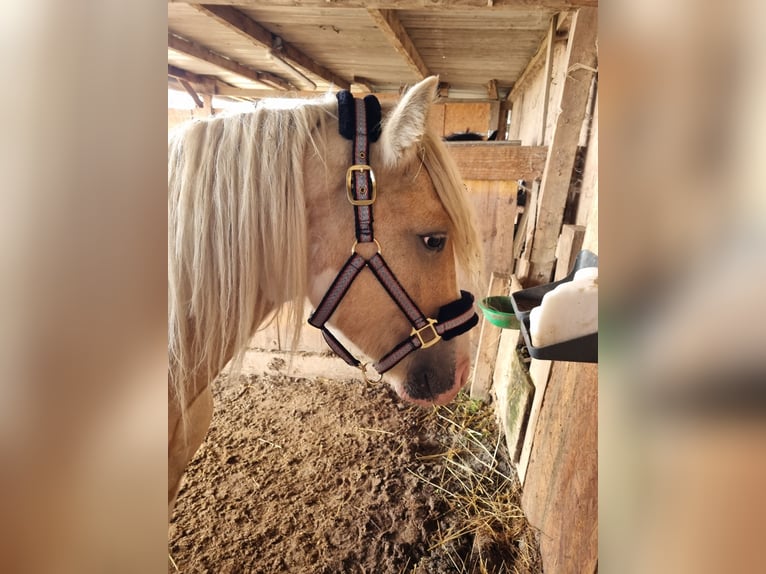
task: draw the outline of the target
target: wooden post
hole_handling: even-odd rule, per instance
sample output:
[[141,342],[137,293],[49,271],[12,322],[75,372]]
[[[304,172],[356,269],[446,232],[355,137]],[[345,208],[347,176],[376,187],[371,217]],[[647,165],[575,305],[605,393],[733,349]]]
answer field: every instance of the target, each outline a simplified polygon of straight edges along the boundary
[[204,104],[202,108],[203,115],[207,116],[211,116],[215,115],[212,103],[213,94],[203,94],[202,98]]
[[560,113],[556,124],[543,173],[537,209],[535,231],[528,257],[530,264],[525,281],[526,286],[550,282],[553,273],[556,245],[562,226],[564,209],[572,175],[582,123],[585,117],[590,87],[596,64],[597,8],[581,8],[574,17],[567,49],[566,66],[567,72],[562,93]]

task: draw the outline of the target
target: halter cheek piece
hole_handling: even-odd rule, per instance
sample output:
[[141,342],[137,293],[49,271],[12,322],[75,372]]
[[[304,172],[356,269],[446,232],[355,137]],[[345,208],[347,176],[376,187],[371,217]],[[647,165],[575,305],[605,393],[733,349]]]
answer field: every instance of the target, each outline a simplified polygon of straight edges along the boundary
[[[369,95],[362,100],[356,99],[347,91],[337,93],[339,116],[339,131],[344,137],[353,141],[353,159],[346,175],[346,188],[348,199],[354,209],[356,240],[352,248],[352,254],[337,275],[318,306],[309,319],[309,324],[321,330],[325,340],[333,351],[350,365],[361,369],[367,380],[367,365],[360,362],[341,344],[325,325],[341,302],[354,280],[365,267],[369,268],[412,325],[411,334],[372,366],[381,376],[414,351],[430,347],[442,340],[449,340],[473,328],[479,321],[473,308],[474,296],[461,290],[461,298],[440,308],[436,319],[426,318],[399,282],[381,255],[380,244],[375,240],[373,230],[373,205],[377,196],[377,181],[369,163],[369,141],[376,142],[380,135],[381,107],[376,97]],[[357,244],[374,243],[378,251],[368,259],[356,252]]]

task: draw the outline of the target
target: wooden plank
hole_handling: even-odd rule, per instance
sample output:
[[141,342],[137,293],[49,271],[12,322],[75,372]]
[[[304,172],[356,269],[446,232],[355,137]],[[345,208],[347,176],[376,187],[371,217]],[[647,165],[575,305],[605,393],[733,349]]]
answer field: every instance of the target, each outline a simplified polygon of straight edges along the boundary
[[[493,325],[482,316],[479,339],[476,355],[474,359],[471,377],[471,389],[470,393],[472,398],[484,401],[488,400],[496,359],[502,329]],[[487,296],[508,295],[510,284],[510,276],[502,273],[492,273]]]
[[572,175],[581,129],[584,118],[596,61],[597,10],[592,8],[582,8],[574,17],[567,50],[566,65],[567,73],[563,88],[559,114],[542,177],[534,236],[529,257],[530,267],[525,285],[533,285],[550,282],[555,262],[555,249],[562,225],[564,209]]
[[551,80],[553,63],[553,49],[558,17],[554,14],[551,20],[547,38],[546,55],[544,70],[544,86],[542,106],[542,119],[540,129],[540,135],[537,142],[541,145],[545,145],[545,140],[550,93]]
[[242,64],[218,54],[196,43],[170,33],[168,33],[168,47],[173,50],[180,52],[192,57],[206,62],[250,80],[255,81],[278,88],[288,90],[291,86],[287,82],[275,75],[267,72],[260,72],[244,66]]
[[509,454],[514,464],[519,462],[528,418],[534,393],[534,388],[526,368],[523,364],[516,345],[521,331],[509,330],[503,330],[500,342],[497,361],[493,378],[493,388],[496,399],[495,403],[496,411],[504,433]]
[[512,224],[517,210],[516,199],[517,185],[515,181],[488,181],[464,180],[477,219],[480,223],[479,230],[484,256],[484,266],[481,277],[482,284],[488,284],[492,273],[497,272],[509,274],[513,271],[512,243],[513,244]]
[[386,37],[389,42],[394,48],[404,59],[407,64],[419,80],[432,75],[424,62],[418,51],[398,17],[395,11],[391,10],[368,9],[368,12],[376,24],[378,28]]
[[270,50],[272,55],[277,58],[297,66],[342,89],[350,89],[350,82],[321,65],[293,46],[274,34],[257,22],[241,12],[229,6],[197,5],[193,7],[203,14],[213,19],[259,47],[264,47]]
[[[539,190],[540,184],[539,180],[534,180],[531,190],[527,195],[525,210],[517,228],[517,235],[514,239],[514,245],[513,250],[515,262],[514,272],[517,277],[522,278],[526,280],[529,270],[529,247],[534,233],[536,214],[538,204]],[[522,247],[524,251],[520,253]]]
[[566,10],[585,6],[598,7],[598,0],[494,0],[490,3],[486,0],[335,0],[329,1],[325,0],[205,0],[201,2],[190,2],[186,0],[168,0],[168,4],[179,3],[189,4],[200,3],[215,5],[231,5],[247,7],[279,7],[330,8],[367,8],[400,10],[417,9],[427,9],[442,10],[452,8],[480,8],[490,10],[529,8],[540,8]]
[[539,417],[545,398],[546,391],[548,387],[549,377],[553,361],[532,359],[529,365],[529,372],[530,378],[534,387],[534,395],[526,429],[522,449],[516,469],[520,482],[524,484],[535,438],[535,431],[537,427]]
[[547,148],[542,146],[521,146],[506,142],[487,142],[483,143],[463,142],[445,142],[457,164],[463,178],[473,180],[514,180],[523,179],[530,181],[541,178],[547,154]]
[[536,426],[533,451],[526,473],[522,496],[522,507],[531,525],[545,534],[539,538],[545,574],[590,573],[596,572],[598,548],[598,366],[594,364],[557,362],[553,366],[544,403]]
[[598,170],[599,158],[598,147],[599,149],[598,135],[598,90],[596,85],[596,94],[594,104],[593,115],[587,141],[587,150],[583,169],[582,180],[577,207],[577,211],[575,223],[579,225],[590,226],[591,217],[594,207],[597,212]]
[[582,226],[567,224],[562,226],[562,232],[559,238],[556,250],[556,266],[555,270],[554,281],[562,279],[572,270],[577,255],[580,251],[582,247],[586,228]]

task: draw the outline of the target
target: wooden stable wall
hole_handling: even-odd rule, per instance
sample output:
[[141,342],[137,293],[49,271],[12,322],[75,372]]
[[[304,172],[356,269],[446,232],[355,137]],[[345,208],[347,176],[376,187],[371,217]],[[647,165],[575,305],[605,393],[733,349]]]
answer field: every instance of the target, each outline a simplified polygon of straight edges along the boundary
[[[505,294],[530,285],[546,283],[567,275],[580,248],[586,248],[598,254],[598,168],[597,13],[595,9],[582,9],[573,17],[568,17],[558,26],[552,26],[548,38],[541,44],[537,61],[533,61],[509,96],[512,104],[510,137],[520,139],[525,146],[544,143],[547,155],[541,178],[527,182],[529,193],[512,276],[496,275],[495,294]],[[496,356],[493,368],[483,367],[482,376],[493,381],[497,408],[523,489],[522,506],[531,524],[538,529],[545,574],[574,572],[593,573],[597,571],[598,514],[597,453],[598,366],[587,363],[532,360],[528,365],[528,378],[512,368],[519,332],[504,330],[502,338],[484,323],[478,354],[486,361]],[[566,39],[559,39],[556,30],[569,29]]]

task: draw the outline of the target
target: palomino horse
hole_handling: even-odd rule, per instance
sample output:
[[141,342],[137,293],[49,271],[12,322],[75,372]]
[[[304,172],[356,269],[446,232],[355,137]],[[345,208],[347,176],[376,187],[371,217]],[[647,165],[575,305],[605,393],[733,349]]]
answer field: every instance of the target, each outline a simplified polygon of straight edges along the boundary
[[297,339],[306,297],[317,309],[311,319],[338,354],[367,371],[340,342],[341,338],[359,354],[374,359],[400,397],[422,405],[450,402],[465,383],[469,369],[467,340],[459,335],[477,323],[470,295],[457,289],[457,266],[475,278],[480,258],[477,236],[461,179],[441,140],[427,131],[427,115],[438,83],[433,76],[412,87],[393,109],[382,111],[374,96],[355,101],[348,92],[311,101],[261,103],[253,112],[192,122],[177,129],[169,137],[169,395],[169,508],[173,505],[185,467],[205,437],[212,415],[210,384],[229,361],[235,367],[254,332],[281,306],[288,304]]

